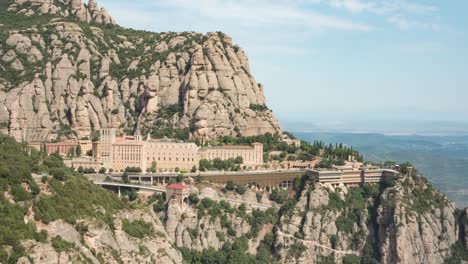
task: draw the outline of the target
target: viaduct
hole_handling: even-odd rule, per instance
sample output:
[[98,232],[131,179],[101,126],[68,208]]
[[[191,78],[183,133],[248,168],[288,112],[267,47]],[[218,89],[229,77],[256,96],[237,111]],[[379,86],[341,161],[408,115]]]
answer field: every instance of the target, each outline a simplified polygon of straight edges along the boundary
[[[268,187],[275,187],[288,188],[292,187],[294,179],[303,176],[307,173],[305,170],[277,170],[273,171],[238,172],[217,172],[195,173],[180,174],[187,177],[201,177],[205,180],[218,184],[225,184],[229,181],[242,186],[249,184],[253,184],[257,185],[261,188]],[[179,174],[173,173],[157,173],[153,174],[147,173],[132,174],[130,173],[128,177],[131,182],[146,183],[150,185],[159,184],[167,184],[171,179],[175,179]],[[112,175],[118,177],[122,175]]]

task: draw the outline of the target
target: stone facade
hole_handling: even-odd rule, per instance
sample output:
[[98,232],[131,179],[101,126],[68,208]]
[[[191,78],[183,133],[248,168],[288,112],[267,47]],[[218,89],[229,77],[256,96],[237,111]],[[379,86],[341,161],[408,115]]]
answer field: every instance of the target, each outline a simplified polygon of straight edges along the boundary
[[177,168],[189,170],[194,166],[198,166],[198,149],[197,145],[193,143],[177,142],[166,140],[147,140],[144,145],[144,150],[143,167],[150,168],[155,161],[158,169],[172,169]]
[[199,158],[202,159],[212,160],[216,158],[220,158],[222,160],[233,159],[239,156],[243,158],[243,164],[248,166],[263,165],[263,144],[259,143],[253,143],[252,147],[248,146],[228,146],[210,147],[202,148],[199,152]]

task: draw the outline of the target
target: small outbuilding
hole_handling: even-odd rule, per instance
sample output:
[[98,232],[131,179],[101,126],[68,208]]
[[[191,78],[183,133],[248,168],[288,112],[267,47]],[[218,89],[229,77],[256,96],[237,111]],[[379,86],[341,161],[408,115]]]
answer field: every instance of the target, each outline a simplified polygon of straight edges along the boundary
[[186,185],[180,184],[170,184],[166,186],[166,201],[169,202],[175,202],[181,206],[188,203],[188,197],[190,193],[190,189]]

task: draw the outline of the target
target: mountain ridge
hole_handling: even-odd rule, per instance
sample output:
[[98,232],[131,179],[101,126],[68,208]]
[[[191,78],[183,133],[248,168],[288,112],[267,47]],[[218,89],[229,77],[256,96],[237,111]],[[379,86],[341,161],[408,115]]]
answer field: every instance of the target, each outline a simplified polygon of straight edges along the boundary
[[[138,126],[145,135],[162,130],[169,131],[170,136],[181,130],[186,131],[185,137],[213,139],[223,135],[246,136],[281,132],[280,125],[266,104],[262,85],[256,82],[251,72],[247,57],[242,49],[233,43],[231,38],[220,32],[214,32],[204,35],[194,32],[170,33],[156,33],[126,29],[112,23],[98,24],[87,7],[80,1],[25,1],[21,0],[11,4],[5,18],[15,21],[24,17],[38,19],[38,25],[34,26],[19,22],[20,27],[4,24],[6,34],[0,50],[1,64],[3,69],[0,73],[0,100],[5,106],[0,109],[0,129],[18,140],[40,140],[56,138],[59,134],[77,138],[90,137],[92,133],[102,127],[117,127],[121,132],[132,133]],[[51,14],[53,3],[61,3],[62,8]],[[50,10],[39,14],[35,10]]]

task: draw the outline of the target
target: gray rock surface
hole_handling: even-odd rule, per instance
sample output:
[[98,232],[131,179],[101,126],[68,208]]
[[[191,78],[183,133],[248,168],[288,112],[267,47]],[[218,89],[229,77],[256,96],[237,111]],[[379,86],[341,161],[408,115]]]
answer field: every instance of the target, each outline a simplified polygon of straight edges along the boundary
[[[12,31],[4,43],[0,43],[0,58],[4,66],[18,72],[19,79],[14,80],[0,72],[0,82],[3,92],[0,99],[6,107],[0,111],[2,119],[6,119],[2,128],[18,140],[39,140],[56,137],[59,131],[69,128],[76,132],[76,137],[90,136],[93,131],[103,127],[114,127],[122,131],[126,128],[132,130],[138,123],[145,133],[163,128],[188,129],[192,136],[209,139],[224,135],[235,135],[239,133],[245,136],[279,132],[281,126],[266,105],[262,85],[257,82],[251,73],[248,58],[240,47],[234,45],[230,37],[221,33],[209,33],[205,35],[191,32],[173,33],[147,33],[135,34],[124,30],[118,35],[94,25],[115,23],[104,8],[99,9],[93,0],[86,4],[79,0],[63,0],[63,4],[48,0],[17,0],[9,7],[9,12],[22,14],[23,8],[32,10],[37,14],[51,14],[59,17],[39,28],[32,25],[30,30]],[[83,22],[93,22],[92,26],[59,19],[68,16]],[[16,95],[24,95],[23,100],[19,100]]]

